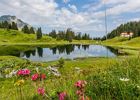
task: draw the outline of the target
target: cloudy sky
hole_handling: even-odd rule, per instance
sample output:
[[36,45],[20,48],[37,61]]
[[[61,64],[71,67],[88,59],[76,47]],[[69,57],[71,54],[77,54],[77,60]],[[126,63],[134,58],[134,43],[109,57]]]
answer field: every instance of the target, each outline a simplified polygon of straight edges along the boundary
[[61,30],[68,28],[72,28],[74,31],[79,32],[86,32],[90,34],[92,36],[101,36],[105,35],[104,16],[104,11],[105,7],[104,6],[104,2],[105,2],[107,10],[107,15],[108,31],[110,31],[115,28],[122,23],[127,23],[125,22],[139,20],[140,18],[140,0],[0,0],[0,15],[14,15],[33,26],[41,26],[44,32],[47,33],[51,31],[52,29]]

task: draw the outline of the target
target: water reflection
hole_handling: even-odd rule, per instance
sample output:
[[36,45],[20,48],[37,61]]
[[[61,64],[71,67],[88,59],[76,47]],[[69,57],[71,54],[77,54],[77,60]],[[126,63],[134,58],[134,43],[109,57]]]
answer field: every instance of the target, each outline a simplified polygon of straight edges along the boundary
[[[11,55],[27,59],[34,61],[52,61],[57,60],[61,57],[65,58],[66,59],[72,59],[82,57],[106,57],[106,56],[110,57],[114,57],[118,55],[119,53],[118,54],[118,49],[115,49],[111,47],[107,47],[99,45],[57,45],[59,46],[52,47],[48,48],[50,47],[34,47],[28,50],[23,50],[25,51],[13,49],[9,52],[4,55],[8,55]],[[5,54],[4,53],[0,54],[1,55],[3,55]],[[27,46],[26,48],[28,48]]]
[[49,49],[52,50],[53,55],[54,54],[58,54],[57,53],[58,50],[59,54],[66,53],[67,55],[71,55],[69,54],[74,51],[77,46],[79,50],[80,48],[81,50],[81,47],[85,50],[89,48],[89,45],[65,45],[61,46],[57,46]]

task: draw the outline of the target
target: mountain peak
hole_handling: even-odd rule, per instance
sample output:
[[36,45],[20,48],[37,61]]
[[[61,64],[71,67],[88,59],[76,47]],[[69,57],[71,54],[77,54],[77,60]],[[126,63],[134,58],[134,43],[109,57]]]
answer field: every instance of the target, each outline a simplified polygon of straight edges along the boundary
[[10,23],[14,22],[17,23],[18,28],[20,29],[24,27],[26,25],[30,26],[30,25],[24,22],[20,19],[19,20],[16,16],[10,15],[4,15],[0,17],[0,22],[2,22],[6,21]]

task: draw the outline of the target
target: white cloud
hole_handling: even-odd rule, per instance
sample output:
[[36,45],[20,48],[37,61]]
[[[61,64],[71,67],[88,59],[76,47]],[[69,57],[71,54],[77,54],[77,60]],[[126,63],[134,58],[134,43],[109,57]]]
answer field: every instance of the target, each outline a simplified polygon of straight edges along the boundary
[[[140,11],[140,0],[134,0],[136,1],[132,0],[108,0],[106,1],[107,11],[108,16],[109,15],[113,15],[111,16],[116,15],[114,16],[119,15],[123,13],[128,13],[126,12],[132,13],[138,11],[136,12]],[[97,11],[94,13],[92,13],[92,16],[100,18],[104,17],[104,10],[99,10],[101,11]],[[92,7],[94,6],[88,6],[90,10],[93,9],[105,8],[104,7],[104,5],[102,1],[99,5],[98,3],[98,6]],[[109,9],[108,7],[109,5]]]
[[77,7],[74,5],[68,4],[70,5],[68,5],[71,10],[76,13],[77,11]]
[[[0,0],[0,15],[4,14],[8,14],[15,15],[19,18],[20,18],[26,22],[33,25],[46,25],[48,28],[53,29],[62,29],[70,27],[77,31],[87,32],[92,33],[96,31],[101,32],[105,31],[104,26],[104,13],[103,6],[104,8],[103,2],[94,3],[86,4],[82,7],[85,10],[81,11],[78,9],[76,5],[72,4],[68,4],[64,7],[61,7],[57,2],[56,4],[56,0]],[[140,10],[140,0],[107,0],[106,4],[107,6],[107,12],[108,16],[110,19],[117,15],[117,16],[122,14],[127,13],[139,12]],[[66,3],[67,3],[71,0],[63,0],[65,4]],[[117,22],[116,21],[117,26],[121,21],[119,23]]]

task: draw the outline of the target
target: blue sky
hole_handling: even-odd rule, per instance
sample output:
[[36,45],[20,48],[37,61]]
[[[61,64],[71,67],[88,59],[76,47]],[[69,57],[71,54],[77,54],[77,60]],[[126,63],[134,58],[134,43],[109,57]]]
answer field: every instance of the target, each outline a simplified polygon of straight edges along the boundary
[[96,37],[105,35],[104,16],[104,12],[105,6],[104,8],[104,3],[106,4],[107,12],[107,16],[108,32],[109,32],[114,29],[121,24],[124,23],[131,21],[139,21],[140,19],[140,0],[0,0],[0,15],[14,15],[33,26],[37,27],[41,26],[45,34],[49,32],[53,29],[59,30],[63,30],[67,28],[72,28],[75,32],[89,33],[92,37]]

